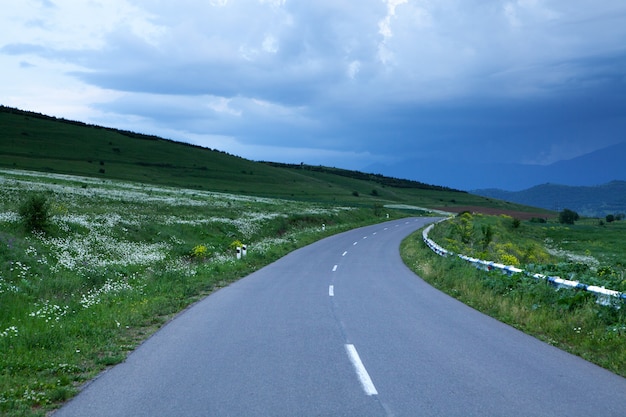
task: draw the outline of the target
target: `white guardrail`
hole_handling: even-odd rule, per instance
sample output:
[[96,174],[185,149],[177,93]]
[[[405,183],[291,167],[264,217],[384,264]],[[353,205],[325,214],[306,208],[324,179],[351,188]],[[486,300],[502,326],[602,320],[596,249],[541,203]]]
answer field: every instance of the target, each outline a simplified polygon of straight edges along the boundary
[[[626,301],[626,293],[586,284],[576,281],[569,280],[554,276],[548,276],[536,273],[532,274],[516,267],[474,258],[461,254],[457,254],[458,257],[472,264],[476,267],[487,271],[498,270],[505,274],[510,275],[518,273],[523,273],[534,278],[546,280],[558,288],[567,288],[578,289],[590,292],[597,296],[597,300],[598,304],[607,305],[611,305],[619,308],[621,303],[616,303],[619,301]],[[424,241],[428,247],[440,256],[456,255],[454,253],[445,249],[429,238],[428,235],[434,226],[434,224],[430,224],[422,233]]]

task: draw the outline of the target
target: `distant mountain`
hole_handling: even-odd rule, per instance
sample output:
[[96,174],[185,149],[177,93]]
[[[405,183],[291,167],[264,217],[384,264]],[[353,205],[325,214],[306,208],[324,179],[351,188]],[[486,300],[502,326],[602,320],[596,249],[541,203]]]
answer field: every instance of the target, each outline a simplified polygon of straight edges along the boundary
[[401,161],[392,166],[379,164],[370,166],[366,170],[373,172],[384,172],[389,175],[410,179],[418,179],[427,183],[435,183],[462,190],[496,188],[506,190],[523,190],[539,184],[552,183],[573,186],[594,186],[616,180],[626,180],[626,141],[568,160],[561,161],[548,165],[532,165],[501,163],[489,160],[445,161],[429,159],[414,159]]
[[471,191],[472,194],[543,208],[551,210],[560,211],[566,208],[573,210],[583,216],[590,217],[604,217],[608,214],[626,213],[626,181],[612,181],[603,185],[591,186],[572,186],[553,184],[538,185],[525,190],[514,192],[497,189],[484,189]]

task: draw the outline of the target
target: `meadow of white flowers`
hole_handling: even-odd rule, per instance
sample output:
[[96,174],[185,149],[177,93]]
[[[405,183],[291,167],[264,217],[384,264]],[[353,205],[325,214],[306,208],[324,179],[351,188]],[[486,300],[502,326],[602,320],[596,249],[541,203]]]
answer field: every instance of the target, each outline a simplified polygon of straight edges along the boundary
[[[97,343],[108,346],[117,333],[149,320],[150,315],[171,312],[183,305],[187,296],[202,287],[196,283],[185,286],[188,280],[201,280],[242,264],[236,258],[232,242],[247,243],[248,259],[264,256],[279,245],[294,243],[301,234],[321,232],[323,222],[332,233],[332,218],[355,214],[354,209],[204,191],[163,187],[136,183],[5,169],[0,172],[0,351],[12,353],[0,356],[0,369],[20,369],[24,382],[17,383],[13,374],[0,372],[0,414],[23,407],[41,407],[65,396],[71,389],[71,378],[58,376],[68,372],[81,373],[88,359],[94,362],[104,355]],[[50,222],[47,232],[25,232],[18,210],[21,204],[33,195],[43,195],[49,204]],[[307,218],[294,229],[287,220]],[[101,337],[99,342],[88,337]]]
[[[8,276],[0,276],[0,293],[18,293],[33,280],[54,279],[54,275],[68,270],[84,276],[113,267],[145,267],[168,260],[165,269],[189,275],[195,274],[193,263],[182,262],[179,256],[170,256],[174,248],[186,245],[185,237],[178,237],[170,231],[185,227],[187,235],[195,228],[200,236],[204,227],[220,224],[230,238],[246,242],[250,253],[265,251],[270,247],[287,241],[291,236],[264,236],[252,241],[266,221],[295,214],[330,215],[350,208],[324,208],[288,201],[211,192],[163,187],[64,175],[0,169],[0,191],[3,197],[0,203],[0,227],[20,222],[16,207],[31,193],[44,194],[51,203],[52,223],[58,228],[60,236],[51,236],[41,233],[26,238],[30,244],[24,254],[28,261],[9,261]],[[112,275],[100,287],[86,288],[82,294],[72,294],[83,308],[96,304],[103,294],[133,291],[132,282],[141,287],[141,280]],[[44,317],[49,324],[57,322],[69,313],[69,307],[56,305],[50,300],[36,300],[28,317]],[[151,236],[148,241],[127,238],[129,228],[140,229],[147,227],[158,231],[160,227],[169,227],[170,233],[161,241],[158,236]],[[233,262],[233,257],[227,247],[216,248],[214,243],[208,241],[207,246],[213,250],[211,262]],[[45,266],[49,276],[33,276],[30,271],[34,263]],[[0,333],[0,337],[18,336],[14,326]],[[10,246],[10,240],[0,244]]]

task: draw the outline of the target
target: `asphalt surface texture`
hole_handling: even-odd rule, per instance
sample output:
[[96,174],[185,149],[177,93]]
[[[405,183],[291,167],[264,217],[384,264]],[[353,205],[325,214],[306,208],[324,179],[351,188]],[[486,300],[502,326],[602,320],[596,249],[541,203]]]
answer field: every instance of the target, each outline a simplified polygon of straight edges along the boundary
[[564,352],[482,314],[429,286],[402,263],[398,248],[403,238],[436,219],[430,218],[409,218],[357,229],[330,237],[301,249],[211,295],[180,314],[129,355],[126,361],[104,372],[56,413],[53,417],[150,416],[552,416],[626,416],[626,380],[577,357]]

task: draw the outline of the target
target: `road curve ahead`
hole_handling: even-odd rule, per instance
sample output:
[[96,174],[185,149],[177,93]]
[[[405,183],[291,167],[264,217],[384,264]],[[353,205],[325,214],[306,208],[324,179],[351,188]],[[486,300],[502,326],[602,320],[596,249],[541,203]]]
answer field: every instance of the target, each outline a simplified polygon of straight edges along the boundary
[[330,237],[294,252],[197,303],[161,329],[119,365],[102,374],[71,401],[55,413],[54,417],[145,416],[368,416],[626,416],[626,380],[479,313],[430,287],[403,264],[398,253],[401,239],[430,222],[433,218],[410,218],[362,228]]

